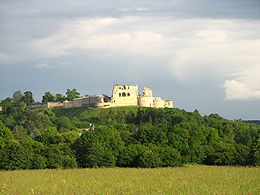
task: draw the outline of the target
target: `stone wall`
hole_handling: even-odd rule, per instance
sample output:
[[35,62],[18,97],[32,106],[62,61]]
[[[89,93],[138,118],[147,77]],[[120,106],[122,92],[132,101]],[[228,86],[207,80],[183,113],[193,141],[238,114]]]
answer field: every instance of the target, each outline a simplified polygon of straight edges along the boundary
[[64,101],[64,106],[62,107],[66,108],[81,107],[82,107],[82,98],[78,98],[72,101]]
[[160,97],[154,97],[153,100],[153,107],[158,108],[164,108],[166,104],[166,102],[164,101],[165,100]]
[[2,106],[0,106],[0,111],[2,111]]
[[40,103],[42,104],[38,103],[40,104],[33,104],[27,105],[27,108],[32,109],[38,109],[43,108],[41,109],[46,108],[47,108],[47,103]]
[[101,100],[100,96],[89,96],[91,97],[78,98],[72,101],[64,101],[64,108],[81,107],[102,107],[98,105]]
[[82,98],[82,106],[95,107],[96,107],[98,102],[99,102],[99,96],[92,96],[88,97]]
[[47,106],[46,104],[47,108],[59,107],[63,107],[64,105],[64,103],[62,102],[47,102]]
[[61,102],[46,102],[48,103],[43,103],[33,104],[27,105],[27,108],[32,109],[49,108],[58,107],[62,107],[65,105]]
[[138,105],[142,107],[153,107],[153,97],[150,97],[146,96],[148,97],[140,95],[138,99]]

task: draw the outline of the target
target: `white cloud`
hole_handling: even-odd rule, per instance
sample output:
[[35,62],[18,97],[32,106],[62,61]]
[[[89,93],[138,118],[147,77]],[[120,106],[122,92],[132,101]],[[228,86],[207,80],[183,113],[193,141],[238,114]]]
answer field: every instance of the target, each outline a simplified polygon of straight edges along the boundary
[[[24,58],[31,59],[46,59],[59,57],[65,55],[72,56],[80,51],[93,54],[96,52],[98,57],[109,57],[116,58],[121,55],[130,60],[138,56],[148,60],[163,58],[166,63],[166,71],[171,73],[173,77],[183,82],[192,82],[197,79],[208,78],[206,79],[216,78],[225,89],[226,99],[259,99],[259,82],[258,77],[254,74],[260,75],[259,71],[260,61],[260,22],[256,20],[239,20],[189,19],[177,19],[169,17],[127,16],[129,17],[115,18],[110,17],[104,18],[85,18],[66,21],[60,25],[56,32],[46,37],[34,39],[24,47],[23,54]],[[154,65],[159,71],[161,68],[161,64]],[[135,10],[145,11],[145,8],[138,8]],[[37,67],[48,68],[43,65]],[[126,8],[119,11],[128,11]],[[8,55],[4,56],[8,60]],[[144,68],[149,68],[149,64]]]
[[226,80],[224,84],[226,97],[224,97],[228,100],[255,100],[260,99],[260,65],[252,67],[246,68],[241,69],[241,70],[235,74],[233,79]]
[[148,11],[150,9],[146,8],[136,8],[137,11]]
[[192,80],[195,78],[207,76],[208,73],[212,77],[225,77],[230,76],[230,74],[236,73],[238,69],[245,67],[249,68],[253,66],[260,66],[260,58],[259,54],[260,50],[260,39],[258,40],[250,40],[246,41],[242,40],[228,41],[220,41],[217,43],[210,42],[203,40],[195,41],[191,41],[189,47],[181,49],[177,51],[172,63],[172,71],[175,76],[180,80]]
[[122,12],[126,12],[131,10],[132,9],[124,8],[119,8],[118,11]]
[[48,64],[44,63],[38,63],[40,64],[35,64],[34,67],[36,68],[43,69],[47,68],[51,68],[52,67]]
[[110,18],[83,19],[75,21],[71,21],[64,23],[58,32],[46,38],[34,40],[27,46],[38,52],[41,56],[52,57],[57,57],[63,55],[68,55],[78,50],[98,50],[103,51],[105,55],[115,54],[117,55],[118,53],[127,55],[130,54],[157,55],[161,55],[169,45],[168,41],[172,40],[172,37],[163,37],[163,33],[148,29],[144,26],[141,28],[134,26],[139,23],[145,22],[136,17],[127,17],[122,19]]
[[119,8],[118,11],[123,12],[137,11],[147,11],[150,9],[148,8],[141,7],[139,8]]

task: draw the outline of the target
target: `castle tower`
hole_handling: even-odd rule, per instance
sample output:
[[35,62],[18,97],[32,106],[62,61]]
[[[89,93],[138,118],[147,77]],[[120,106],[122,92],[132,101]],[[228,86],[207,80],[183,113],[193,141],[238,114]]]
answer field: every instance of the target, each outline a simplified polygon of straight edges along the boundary
[[114,85],[112,94],[111,101],[113,104],[113,106],[137,106],[138,104],[138,86],[136,85]]
[[140,95],[138,100],[138,104],[143,107],[153,107],[153,99],[152,90],[148,88],[143,88],[143,95]]

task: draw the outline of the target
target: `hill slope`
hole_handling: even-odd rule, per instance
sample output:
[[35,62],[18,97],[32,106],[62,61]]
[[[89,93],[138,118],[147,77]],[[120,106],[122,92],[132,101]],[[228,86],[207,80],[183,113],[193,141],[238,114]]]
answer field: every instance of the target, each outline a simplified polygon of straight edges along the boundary
[[28,169],[51,168],[96,167],[156,167],[179,166],[185,163],[192,163],[214,165],[260,165],[260,125],[248,124],[242,121],[231,121],[223,118],[216,114],[212,114],[208,116],[201,116],[198,111],[188,112],[174,108],[160,108],[121,107],[103,109],[93,108],[48,109],[44,110],[12,109],[7,113],[0,113],[0,154],[1,160],[0,169]]

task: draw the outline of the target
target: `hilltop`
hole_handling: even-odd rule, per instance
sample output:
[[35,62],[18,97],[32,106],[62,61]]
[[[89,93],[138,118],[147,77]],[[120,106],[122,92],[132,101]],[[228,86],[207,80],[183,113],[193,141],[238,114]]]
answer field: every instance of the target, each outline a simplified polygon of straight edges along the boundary
[[84,107],[63,109],[64,108],[31,110],[24,108],[15,108],[0,113],[0,124],[1,136],[0,143],[1,149],[0,156],[2,160],[0,164],[0,169],[30,169],[53,168],[94,167],[157,167],[180,166],[186,163],[191,163],[211,165],[260,165],[260,147],[260,125],[248,124],[240,120],[236,121],[231,121],[223,118],[217,114],[212,114],[208,116],[201,116],[198,111],[190,112],[176,108],[154,108],[136,107],[98,108]]

